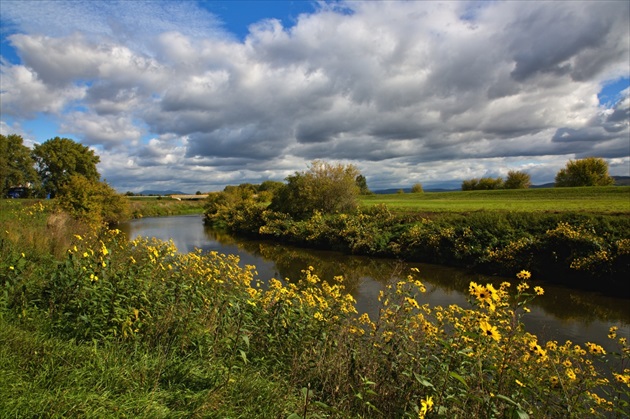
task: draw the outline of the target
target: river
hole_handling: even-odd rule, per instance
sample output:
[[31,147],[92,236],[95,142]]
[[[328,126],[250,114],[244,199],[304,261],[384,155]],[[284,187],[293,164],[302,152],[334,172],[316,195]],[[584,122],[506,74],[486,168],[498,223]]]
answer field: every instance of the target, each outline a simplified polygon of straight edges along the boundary
[[[325,280],[330,280],[333,276],[342,275],[345,279],[346,288],[356,299],[358,312],[368,312],[373,319],[378,310],[377,294],[389,282],[406,276],[414,266],[420,270],[419,279],[426,285],[425,301],[432,305],[446,306],[452,304],[468,307],[467,297],[469,281],[499,284],[502,280],[517,284],[517,278],[499,278],[470,273],[464,270],[441,266],[342,254],[338,252],[299,248],[266,241],[239,238],[204,226],[201,215],[186,215],[138,219],[122,224],[119,228],[131,239],[141,236],[173,241],[180,252],[189,252],[197,248],[207,251],[239,255],[241,266],[254,265],[261,280],[299,278],[301,270],[313,265],[316,275]],[[574,290],[532,280],[531,285],[541,285],[546,293],[529,304],[531,312],[524,317],[525,328],[543,341],[556,340],[563,344],[567,339],[575,343],[595,342],[610,350],[608,335],[609,328],[614,325],[619,328],[618,335],[630,338],[630,300],[601,295],[597,293]]]

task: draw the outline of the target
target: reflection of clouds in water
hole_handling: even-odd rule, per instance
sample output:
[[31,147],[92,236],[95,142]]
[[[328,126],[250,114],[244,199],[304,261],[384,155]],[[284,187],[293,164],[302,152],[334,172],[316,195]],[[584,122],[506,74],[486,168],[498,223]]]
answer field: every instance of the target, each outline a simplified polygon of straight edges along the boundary
[[[315,267],[315,273],[325,280],[332,280],[333,276],[342,275],[346,278],[348,291],[356,298],[358,312],[368,312],[374,320],[378,313],[378,294],[387,282],[406,277],[412,266],[420,269],[418,277],[426,286],[427,292],[418,298],[420,304],[447,306],[455,304],[468,309],[467,293],[469,281],[501,283],[502,279],[469,273],[463,270],[428,264],[408,264],[392,260],[346,255],[336,252],[296,248],[263,241],[239,239],[204,228],[201,215],[149,218],[134,220],[121,226],[121,230],[132,239],[139,236],[154,237],[163,240],[172,240],[180,252],[188,252],[198,248],[207,251],[240,255],[240,266],[255,265],[259,278],[265,281],[271,278],[295,280],[301,276],[299,272],[309,266]],[[538,336],[543,341],[552,339],[564,343],[567,339],[579,344],[588,341],[596,341],[610,351],[607,336],[610,325],[619,326],[619,336],[630,337],[630,322],[627,307],[627,300],[618,300],[597,295],[543,284],[535,284],[545,287],[545,295],[528,304],[532,311],[522,318],[528,331]],[[517,281],[507,279],[515,286]]]

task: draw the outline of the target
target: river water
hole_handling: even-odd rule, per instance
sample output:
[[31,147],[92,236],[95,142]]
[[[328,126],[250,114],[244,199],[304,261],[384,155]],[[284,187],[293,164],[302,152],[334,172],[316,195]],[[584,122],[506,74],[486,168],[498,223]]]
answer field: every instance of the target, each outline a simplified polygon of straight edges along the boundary
[[[254,265],[260,279],[297,279],[301,277],[301,271],[309,266],[315,267],[315,273],[324,280],[330,280],[333,276],[342,275],[345,279],[346,290],[356,298],[358,312],[368,312],[373,319],[378,311],[377,293],[389,282],[406,276],[414,266],[420,270],[419,278],[425,285],[428,291],[423,296],[429,304],[447,306],[451,304],[469,307],[467,300],[469,281],[498,284],[503,281],[518,284],[517,278],[499,278],[470,273],[464,270],[434,265],[402,262],[397,260],[348,255],[337,252],[299,248],[266,241],[239,238],[204,226],[201,215],[187,215],[138,219],[123,224],[119,228],[131,239],[141,236],[173,241],[180,252],[189,252],[197,248],[207,251],[239,255],[241,266]],[[573,290],[548,284],[532,281],[531,286],[541,285],[546,293],[529,304],[531,312],[523,318],[527,330],[538,336],[541,341],[556,340],[563,344],[567,339],[576,343],[595,342],[610,350],[608,331],[612,325],[619,327],[618,335],[630,338],[630,299],[615,298],[591,292]]]

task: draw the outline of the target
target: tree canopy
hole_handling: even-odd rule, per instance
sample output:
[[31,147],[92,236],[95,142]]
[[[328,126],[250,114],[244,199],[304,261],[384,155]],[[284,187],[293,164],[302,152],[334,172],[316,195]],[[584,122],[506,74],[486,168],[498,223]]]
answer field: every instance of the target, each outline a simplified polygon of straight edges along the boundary
[[76,218],[86,221],[95,225],[104,224],[114,224],[129,217],[129,206],[127,201],[105,182],[90,180],[83,176],[75,174],[69,177],[68,181],[62,185],[58,193],[59,205]]
[[565,168],[561,169],[556,175],[555,180],[555,187],[561,187],[597,186],[606,186],[614,184],[614,179],[609,175],[608,168],[608,164],[603,158],[590,157],[579,160],[569,160]]
[[481,190],[490,190],[503,189],[504,185],[504,180],[500,177],[496,178],[484,177],[480,178],[475,178],[462,181],[462,191]]
[[531,177],[528,173],[521,171],[509,171],[506,179],[504,183],[504,189],[528,189],[531,185]]
[[30,149],[23,144],[23,139],[20,135],[12,134],[6,136],[0,134],[0,193],[3,197],[10,187],[25,186],[36,181],[38,177],[34,167],[34,162],[30,154]]
[[358,205],[358,197],[360,190],[356,180],[360,173],[358,169],[353,165],[334,164],[317,160],[311,163],[308,171],[296,173],[287,177],[287,183],[277,191],[269,207],[272,210],[286,213],[296,218],[305,218],[317,211],[323,213],[350,212],[356,209]]
[[372,194],[372,193],[368,187],[366,178],[362,175],[361,174],[356,177],[356,183],[359,189],[359,194],[362,195],[368,195]]
[[39,145],[35,145],[32,153],[44,190],[54,196],[58,193],[61,188],[68,183],[72,175],[80,175],[90,181],[99,181],[100,175],[96,166],[101,159],[89,148],[70,139],[66,138],[55,137]]

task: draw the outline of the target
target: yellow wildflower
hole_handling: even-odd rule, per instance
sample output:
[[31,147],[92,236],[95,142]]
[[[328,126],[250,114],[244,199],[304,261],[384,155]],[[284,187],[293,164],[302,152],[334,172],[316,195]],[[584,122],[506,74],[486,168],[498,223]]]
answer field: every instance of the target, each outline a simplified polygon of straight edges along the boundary
[[590,353],[596,355],[603,355],[606,353],[604,349],[600,345],[589,342],[587,342],[586,345],[588,346],[589,350]]
[[611,328],[610,326],[608,337],[611,339],[615,339],[617,335],[618,326],[613,326]]
[[427,413],[432,410],[434,404],[431,395],[424,400],[421,401],[421,407],[419,411],[419,419],[421,419],[425,418]]
[[406,302],[413,307],[417,309],[419,309],[420,308],[416,300],[412,298],[408,297],[405,297]]
[[517,273],[516,277],[522,280],[526,280],[531,278],[531,274],[529,271],[523,270],[518,273]]
[[517,286],[517,291],[520,293],[524,292],[525,290],[529,289],[529,285],[527,283],[523,282]]
[[484,320],[479,323],[483,335],[490,337],[496,341],[500,341],[501,337],[501,336],[496,326],[493,326],[488,322]]

